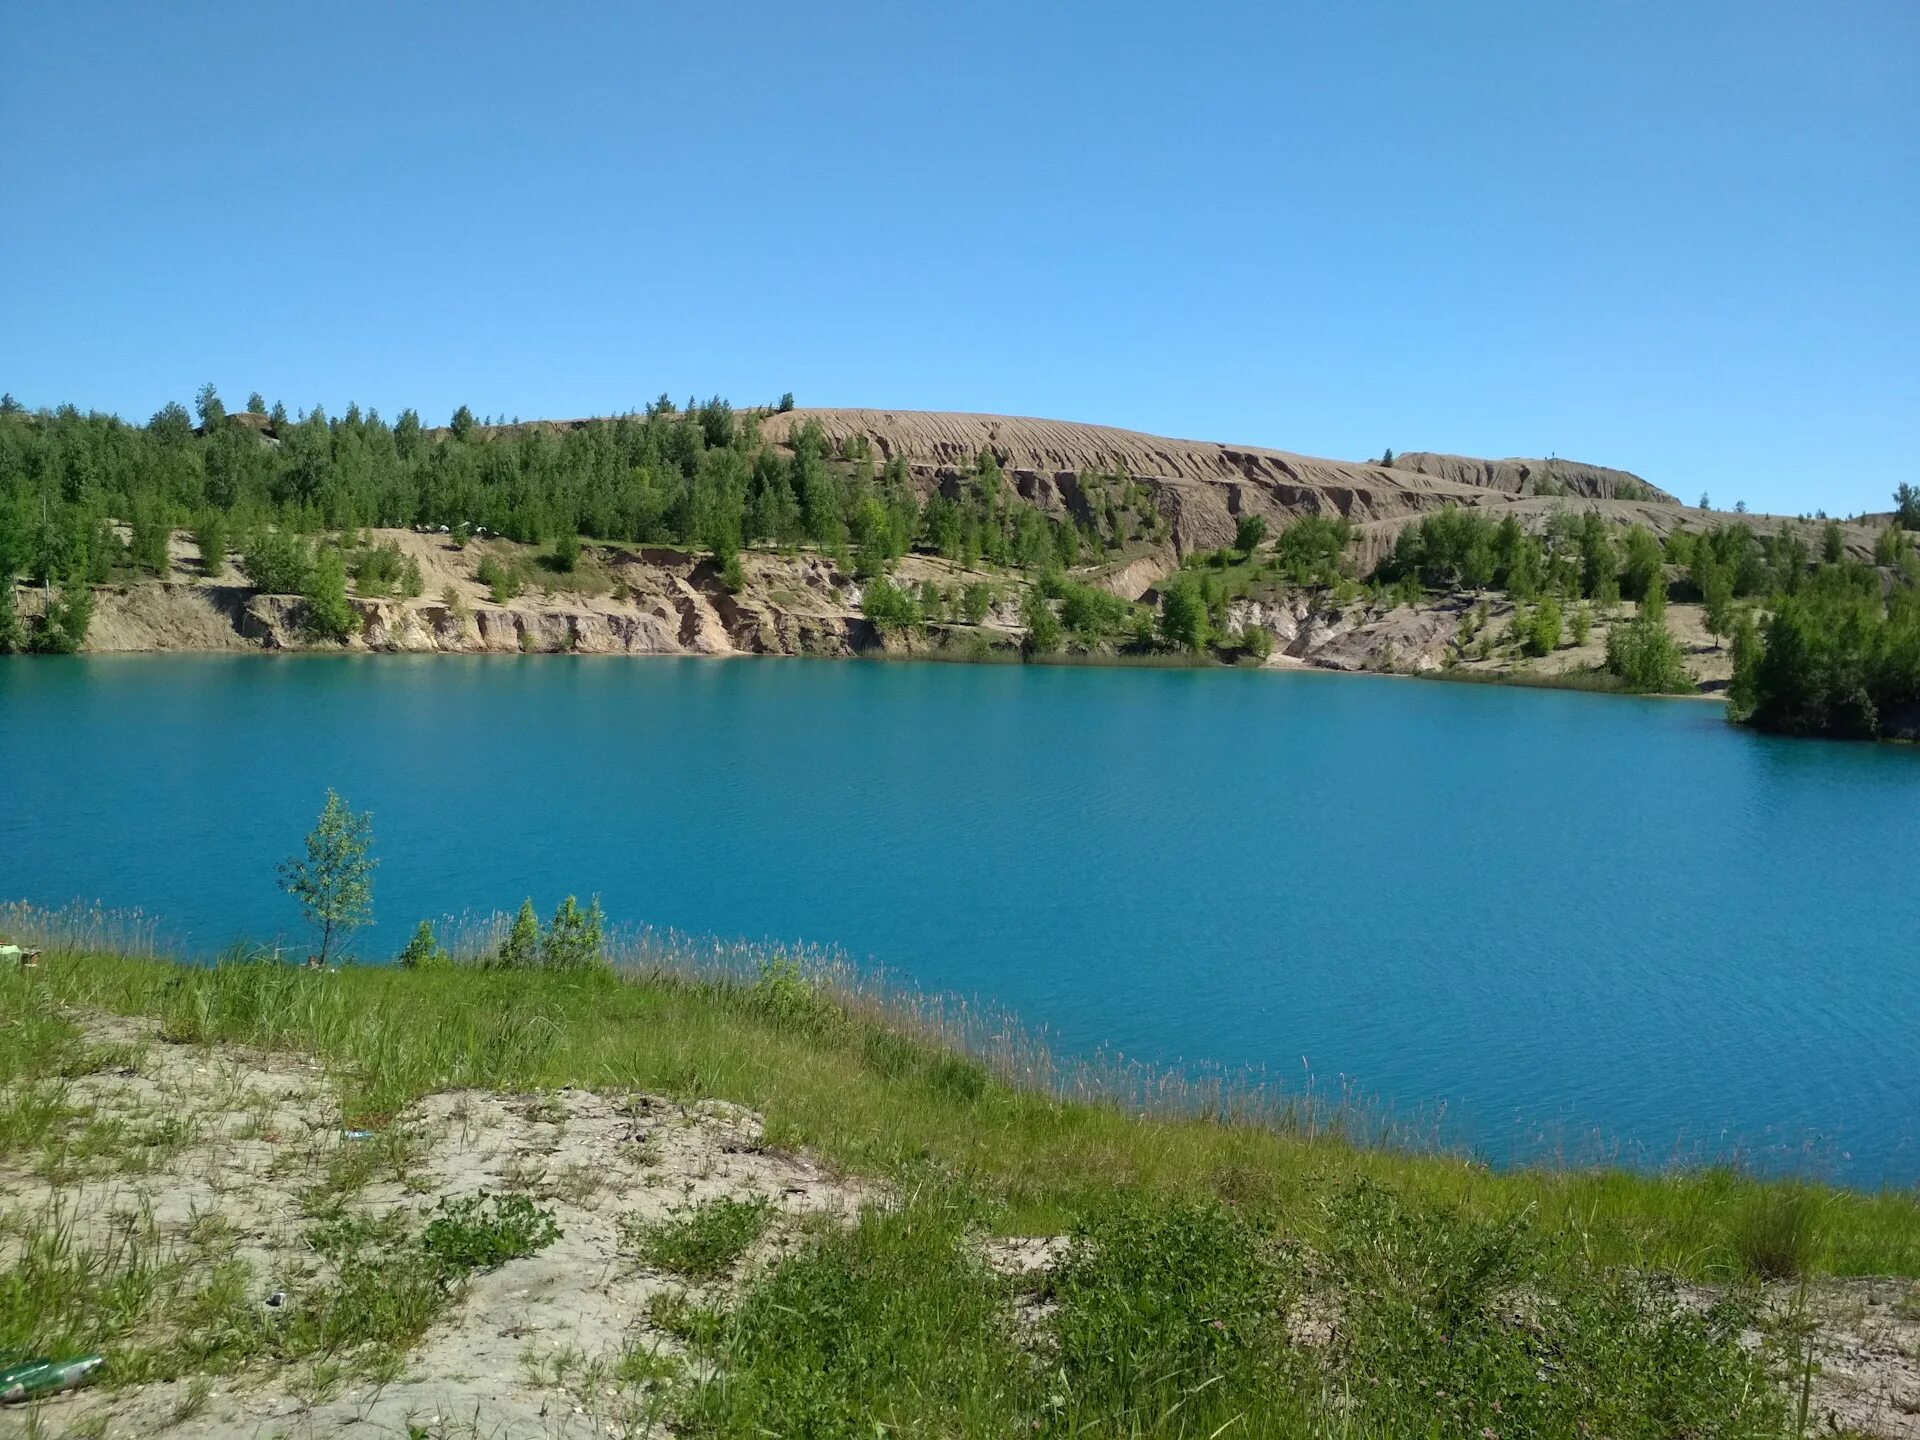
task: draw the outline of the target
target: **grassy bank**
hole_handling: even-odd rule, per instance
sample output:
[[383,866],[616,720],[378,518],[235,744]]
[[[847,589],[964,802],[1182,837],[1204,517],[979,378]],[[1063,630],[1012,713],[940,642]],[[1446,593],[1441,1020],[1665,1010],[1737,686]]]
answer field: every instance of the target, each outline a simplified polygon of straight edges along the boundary
[[[157,1388],[186,1413],[237,1414],[247,1386],[280,1386],[319,1416],[358,1375],[419,1406],[388,1417],[404,1435],[538,1434],[557,1395],[598,1434],[650,1434],[662,1419],[701,1435],[1551,1435],[1801,1435],[1817,1366],[1807,1288],[1829,1275],[1920,1275],[1920,1208],[1911,1194],[1867,1195],[1716,1171],[1665,1175],[1535,1169],[1496,1173],[1457,1157],[1352,1143],[1360,1117],[1270,1096],[1148,1087],[1057,1067],[1018,1033],[825,970],[659,943],[625,971],[498,971],[455,965],[309,970],[260,961],[206,967],[72,949],[0,976],[0,1350],[100,1349],[111,1357],[92,1435],[148,1434]],[[272,1155],[257,1185],[292,1184],[299,1221],[277,1250],[248,1239],[257,1273],[233,1255],[237,1232],[192,1206],[168,1233],[168,1191],[252,1145]],[[457,1428],[433,1385],[472,1373],[496,1329],[527,1331],[528,1294],[567,1283],[562,1309],[619,1303],[616,1347],[525,1343],[511,1388],[495,1376]],[[156,1075],[188,1076],[165,1108],[128,1122],[87,1099],[103,1074]],[[495,1197],[452,1183],[455,1153],[499,1119],[550,1138],[493,1149]],[[759,1110],[765,1131],[717,1141],[677,1171],[657,1147],[711,1126],[716,1098]],[[321,1085],[303,1154],[288,1149],[287,1101],[248,1087],[281,1063]],[[87,1187],[113,1172],[159,1185],[102,1246]],[[782,1199],[824,1185],[802,1151],[835,1166],[837,1194],[887,1201],[840,1220],[780,1208]],[[565,1129],[589,1140],[598,1122],[633,1160],[550,1167]],[[713,1192],[735,1155],[764,1170],[762,1191]],[[289,1319],[273,1319],[253,1292],[284,1283],[294,1292]],[[38,1212],[13,1208],[8,1176],[49,1188]],[[99,1044],[97,1016],[139,1017],[136,1029]],[[649,1192],[669,1208],[606,1213]],[[635,1095],[675,1096],[677,1121]],[[573,1245],[541,1272],[539,1250]]]
[[751,980],[689,976],[663,966],[619,977],[380,968],[319,972],[267,965],[184,967],[146,959],[52,956],[40,972],[0,977],[0,1006],[15,1016],[37,1001],[157,1018],[169,1040],[290,1050],[315,1056],[335,1078],[349,1122],[377,1128],[424,1095],[452,1087],[521,1091],[573,1086],[728,1099],[763,1112],[774,1144],[807,1147],[854,1172],[892,1177],[930,1166],[994,1200],[997,1228],[1020,1234],[1056,1232],[1118,1193],[1226,1201],[1272,1213],[1281,1223],[1311,1234],[1331,1193],[1361,1180],[1390,1186],[1410,1199],[1496,1220],[1520,1216],[1572,1237],[1592,1259],[1720,1281],[1784,1265],[1774,1252],[1790,1243],[1790,1268],[1834,1274],[1920,1275],[1920,1198],[1909,1192],[1866,1194],[1797,1181],[1766,1181],[1719,1168],[1654,1175],[1615,1170],[1527,1168],[1497,1173],[1470,1159],[1349,1143],[1364,1119],[1268,1097],[1195,1094],[1170,1085],[1107,1099],[1101,1078],[1054,1070],[1036,1048],[996,1029],[969,1056],[917,1037],[909,1010],[872,993],[841,996],[787,973]]

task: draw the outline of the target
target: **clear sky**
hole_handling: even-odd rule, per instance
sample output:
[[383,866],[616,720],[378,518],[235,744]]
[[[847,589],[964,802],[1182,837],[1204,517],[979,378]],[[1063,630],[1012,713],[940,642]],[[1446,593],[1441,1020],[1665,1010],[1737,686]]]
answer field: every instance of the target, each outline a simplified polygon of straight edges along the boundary
[[659,394],[1034,414],[1361,459],[1383,448],[1576,457],[1629,467],[1685,496],[1787,511],[1885,509],[1895,480],[1916,478],[1912,429],[1920,411],[1920,5],[1913,0],[1228,4],[1034,3],[171,5],[74,1],[0,13],[0,385],[32,406],[70,401],[139,418],[211,378],[233,406],[255,388],[288,404],[533,416],[611,413]]

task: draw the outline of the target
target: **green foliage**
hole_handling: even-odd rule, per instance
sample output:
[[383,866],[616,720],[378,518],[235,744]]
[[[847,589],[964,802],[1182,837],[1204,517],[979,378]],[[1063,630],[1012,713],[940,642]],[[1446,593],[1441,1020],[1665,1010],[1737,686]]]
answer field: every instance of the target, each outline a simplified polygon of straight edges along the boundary
[[551,567],[559,573],[570,574],[577,569],[581,552],[581,544],[578,535],[570,532],[564,532],[555,539],[551,560]]
[[27,636],[18,616],[14,576],[10,572],[0,569],[0,655],[17,653],[27,649]]
[[456,1278],[496,1268],[510,1260],[534,1254],[563,1236],[552,1212],[536,1206],[528,1196],[515,1194],[494,1197],[484,1192],[458,1199],[442,1198],[421,1236],[422,1246],[444,1274]]
[[1213,627],[1204,589],[1196,578],[1184,572],[1172,578],[1161,597],[1160,632],[1167,645],[1196,653],[1206,647]]
[[517,913],[506,940],[489,961],[490,968],[513,970],[527,970],[538,967],[541,955],[541,939],[539,922],[530,898],[526,898]]
[[163,516],[152,506],[143,506],[135,512],[132,522],[128,554],[133,564],[158,577],[165,578],[170,572],[169,546],[171,531]]
[[919,626],[922,618],[911,594],[881,575],[868,582],[862,594],[861,611],[882,635],[910,630]]
[[1250,555],[1266,537],[1269,529],[1266,520],[1261,516],[1249,514],[1240,516],[1236,523],[1234,549],[1245,555]]
[[1590,636],[1592,619],[1589,605],[1583,601],[1574,606],[1570,622],[1571,640],[1576,647],[1585,645]]
[[1636,523],[1628,530],[1625,541],[1625,560],[1620,579],[1620,591],[1626,598],[1641,602],[1657,588],[1664,590],[1665,584],[1664,573],[1665,557],[1659,541],[1642,525]]
[[74,654],[83,650],[91,620],[93,599],[90,587],[83,579],[70,576],[58,588],[50,606],[35,622],[26,640],[26,649],[43,654]]
[[488,588],[494,604],[505,604],[519,596],[525,583],[519,566],[503,561],[497,555],[490,554],[482,557],[476,569],[476,581]]
[[368,922],[372,915],[372,874],[378,862],[372,858],[371,815],[352,812],[331,788],[314,830],[307,835],[304,857],[290,858],[279,866],[280,887],[297,900],[307,921],[320,931],[321,944],[316,959],[323,966],[329,958],[335,938]]
[[597,895],[584,912],[578,907],[576,898],[570,895],[559,906],[541,943],[541,962],[547,969],[572,970],[599,968],[605,964],[602,948],[604,933],[604,918]]
[[450,954],[439,944],[431,922],[422,920],[412,937],[397,957],[397,963],[408,970],[445,965],[451,962]]
[[1810,1271],[1817,1246],[1819,1200],[1807,1187],[1785,1183],[1772,1188],[1740,1217],[1732,1239],[1744,1269],[1757,1280],[1777,1282],[1799,1280]]
[[1238,648],[1243,657],[1257,663],[1263,663],[1271,656],[1274,646],[1274,637],[1271,631],[1256,623],[1249,623],[1240,630]]
[[1696,688],[1685,666],[1681,649],[1658,613],[1642,612],[1629,622],[1612,624],[1607,635],[1606,670],[1620,680],[1625,688],[1640,693],[1688,693]]
[[1735,655],[1739,717],[1758,727],[1786,734],[1869,738],[1920,733],[1920,590],[1902,584],[1883,602],[1875,572],[1861,567],[1836,567],[1821,572],[1801,593],[1780,598],[1756,644]]
[[681,1211],[658,1223],[646,1224],[627,1216],[620,1224],[621,1243],[647,1265],[698,1283],[723,1277],[766,1230],[773,1214],[771,1205],[764,1199],[743,1200],[720,1197]]
[[1920,487],[1910,482],[1900,482],[1894,493],[1894,523],[1900,528],[1906,530],[1920,530]]
[[1286,1336],[1284,1315],[1301,1277],[1272,1234],[1218,1202],[1172,1203],[1123,1199],[1098,1211],[1075,1230],[1052,1290],[1056,1307],[1047,1324],[1059,1372],[1059,1406],[1074,1416],[1067,1433],[1154,1434],[1172,1416],[1190,1417],[1182,1433],[1207,1435],[1235,1415],[1290,1410],[1284,1398],[1307,1378]]
[[1307,515],[1294,520],[1281,531],[1275,543],[1272,562],[1276,569],[1295,584],[1333,585],[1342,577],[1345,552],[1354,534],[1351,523],[1341,516]]
[[205,512],[193,527],[193,537],[199,551],[203,573],[209,577],[217,577],[225,573],[228,534],[226,518],[217,512]]
[[1914,547],[1904,531],[1897,526],[1889,525],[1883,529],[1876,538],[1875,549],[1875,564],[1883,567],[1905,569],[1911,562],[1914,555]]
[[1130,618],[1133,606],[1121,597],[1103,589],[1068,580],[1061,585],[1060,619],[1068,630],[1083,641],[1094,642],[1119,633]]
[[966,585],[961,595],[961,611],[967,623],[978,625],[986,619],[997,598],[997,588],[988,582],[974,581]]
[[1563,619],[1559,604],[1551,598],[1546,598],[1535,608],[1528,620],[1523,647],[1529,655],[1544,656],[1558,648],[1561,639]]
[[337,548],[325,547],[317,556],[311,571],[305,596],[304,625],[307,634],[314,639],[343,642],[359,632],[359,615],[347,597],[346,568],[344,556]]
[[782,394],[776,406],[777,413],[786,413],[792,411],[795,407],[795,399],[793,393],[789,391]]
[[356,592],[363,597],[400,596],[413,599],[423,593],[424,581],[418,563],[394,542],[389,541],[361,550],[354,555],[350,568]]
[[261,527],[250,533],[242,547],[240,567],[242,573],[256,590],[271,594],[299,595],[308,593],[313,581],[313,557],[309,545],[298,536],[279,528]]
[[1024,594],[1022,605],[1022,619],[1027,631],[1026,645],[1031,654],[1048,654],[1057,651],[1063,642],[1064,628],[1042,586],[1035,586]]

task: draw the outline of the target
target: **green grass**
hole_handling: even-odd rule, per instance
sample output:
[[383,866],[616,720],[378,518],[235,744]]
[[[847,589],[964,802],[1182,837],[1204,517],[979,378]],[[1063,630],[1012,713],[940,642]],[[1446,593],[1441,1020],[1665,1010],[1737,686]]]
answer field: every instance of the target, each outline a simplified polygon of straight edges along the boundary
[[[1406,1200],[1493,1222],[1522,1214],[1566,1239],[1588,1260],[1722,1280],[1749,1273],[1781,1186],[1723,1168],[1650,1175],[1610,1169],[1488,1169],[1466,1158],[1349,1144],[1337,1115],[1326,1128],[1302,1112],[1221,1095],[1211,1107],[1224,1121],[1193,1116],[1194,1096],[1162,1089],[1102,1099],[1095,1076],[1079,1100],[1004,1078],[1032,1073],[1059,1084],[1062,1074],[1034,1068],[1017,1047],[986,1044],[977,1060],[898,1032],[861,996],[842,1002],[795,973],[754,982],[691,978],[660,971],[634,977],[376,968],[322,972],[260,964],[203,968],[103,955],[50,955],[41,970],[0,976],[0,1064],[34,1085],[58,1086],[42,1069],[88,1063],[58,1011],[72,1005],[157,1017],[168,1040],[244,1044],[313,1054],[333,1075],[350,1123],[380,1130],[419,1096],[455,1086],[530,1092],[569,1085],[724,1098],[762,1111],[770,1143],[807,1146],[845,1170],[896,1179],[932,1174],[959,1178],[992,1203],[991,1226],[1008,1234],[1058,1233],[1124,1194],[1190,1201],[1217,1199],[1274,1215],[1276,1223],[1310,1241],[1324,1231],[1327,1199],[1362,1180],[1388,1187]],[[1799,1266],[1813,1273],[1920,1275],[1920,1198],[1912,1192],[1861,1193],[1805,1183],[1809,1217],[1792,1242]],[[8,1082],[0,1112],[0,1150],[42,1144],[55,1122],[13,1101],[24,1087]]]
[[712,1281],[725,1275],[740,1257],[764,1234],[771,1219],[771,1206],[763,1200],[745,1201],[722,1197],[689,1208],[653,1224],[634,1223],[630,1218],[622,1220],[620,1228],[623,1248],[630,1249],[646,1265],[695,1281]]

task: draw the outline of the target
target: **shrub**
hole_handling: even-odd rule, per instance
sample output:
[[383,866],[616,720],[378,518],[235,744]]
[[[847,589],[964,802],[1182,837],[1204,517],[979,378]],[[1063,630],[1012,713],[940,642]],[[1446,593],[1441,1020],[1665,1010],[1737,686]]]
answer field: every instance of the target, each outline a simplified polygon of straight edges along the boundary
[[1659,616],[1643,612],[1629,623],[1612,625],[1607,634],[1606,669],[1623,681],[1627,689],[1643,693],[1684,693],[1694,689],[1694,683],[1684,664],[1680,647]]
[[1760,1188],[1733,1228],[1732,1243],[1747,1273],[1762,1281],[1787,1281],[1799,1279],[1811,1266],[1817,1242],[1817,1202],[1811,1193],[1797,1186],[1780,1184]]
[[597,895],[593,898],[588,909],[582,912],[574,896],[568,896],[557,909],[541,945],[541,961],[545,968],[563,970],[597,968],[605,963],[602,948],[604,921]]
[[1543,656],[1552,652],[1560,644],[1562,629],[1562,616],[1559,604],[1549,597],[1542,601],[1532,614],[1528,622],[1523,647],[1529,655]]
[[359,630],[359,615],[347,598],[345,560],[339,550],[329,547],[319,555],[311,570],[305,596],[306,601],[304,627],[309,637],[343,643]]
[[914,628],[920,624],[921,616],[910,594],[883,576],[878,576],[868,583],[862,595],[861,611],[883,635]]
[[493,603],[504,604],[519,596],[523,588],[523,579],[517,567],[504,563],[492,554],[482,558],[476,571],[476,578],[481,585],[488,587]]
[[1064,584],[1060,617],[1067,629],[1086,640],[1096,640],[1118,631],[1125,623],[1133,607],[1119,596],[1093,586],[1069,581]]
[[310,589],[313,564],[312,552],[306,542],[285,530],[262,527],[252,533],[243,549],[240,561],[241,572],[255,589],[270,594],[303,595]]
[[439,944],[431,923],[423,919],[412,937],[397,957],[397,963],[406,969],[428,968],[449,963],[451,957]]
[[1161,635],[1169,645],[1191,651],[1200,651],[1206,644],[1212,631],[1205,594],[1197,580],[1185,573],[1175,577],[1163,594],[1160,621]]
[[1027,629],[1026,645],[1029,652],[1035,654],[1047,654],[1059,650],[1063,639],[1063,625],[1039,586],[1027,591],[1023,600],[1022,617]]
[[528,897],[518,912],[505,942],[488,963],[490,968],[509,969],[532,969],[537,965],[540,954],[540,926],[531,901]]
[[581,552],[581,543],[576,533],[568,532],[560,535],[555,542],[551,559],[552,568],[560,573],[573,573],[577,568]]
[[1233,548],[1245,555],[1250,555],[1266,537],[1268,529],[1266,519],[1257,515],[1241,515],[1237,521]]
[[203,573],[210,577],[220,576],[226,571],[227,527],[225,517],[216,512],[210,512],[201,518],[194,528],[193,537],[200,555]]

